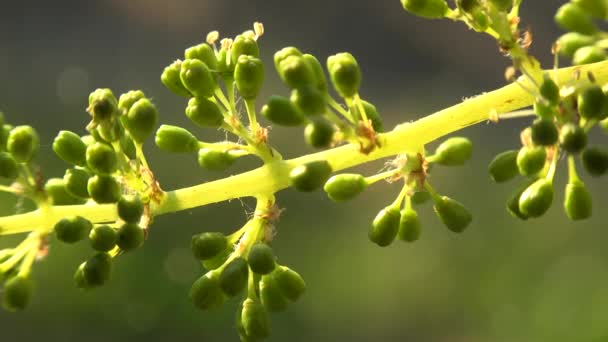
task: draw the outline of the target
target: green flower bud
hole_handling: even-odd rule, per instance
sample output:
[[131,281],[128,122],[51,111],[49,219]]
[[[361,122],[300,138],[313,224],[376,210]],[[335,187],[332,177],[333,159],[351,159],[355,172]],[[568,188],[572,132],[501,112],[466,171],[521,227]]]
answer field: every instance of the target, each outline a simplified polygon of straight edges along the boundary
[[271,247],[264,243],[260,242],[253,245],[248,255],[248,262],[250,267],[253,272],[259,274],[263,275],[271,273],[275,268],[275,257]]
[[188,91],[182,82],[180,75],[182,65],[182,61],[178,60],[165,68],[161,76],[161,81],[169,90],[178,95],[185,97],[190,97],[192,96],[189,90]]
[[597,28],[588,14],[577,5],[573,3],[567,3],[559,8],[554,18],[557,24],[564,29],[568,31],[572,31],[587,35],[591,35],[597,31]]
[[140,247],[143,245],[145,238],[145,234],[144,230],[138,225],[134,223],[124,223],[119,229],[117,233],[117,244],[120,249],[125,252],[131,251]]
[[87,190],[92,199],[96,202],[100,204],[112,203],[116,203],[120,199],[121,193],[121,187],[114,177],[106,175],[95,175],[89,179],[87,186]]
[[55,224],[54,229],[57,239],[63,242],[68,243],[75,243],[85,238],[89,233],[93,226],[91,222],[83,217],[77,216],[71,216],[62,219]]
[[117,204],[117,208],[118,216],[124,221],[128,223],[138,223],[140,220],[144,212],[144,204],[139,195],[135,194],[136,195],[122,195]]
[[284,83],[292,89],[307,87],[312,87],[318,90],[320,90],[316,87],[317,83],[316,75],[312,65],[303,56],[297,55],[290,55],[281,61],[277,70],[278,73]]
[[174,153],[189,153],[196,152],[199,148],[199,141],[192,133],[185,129],[177,126],[167,125],[161,125],[156,133],[155,140],[156,145],[162,150]]
[[446,196],[443,196],[435,201],[434,210],[437,215],[445,226],[453,232],[458,233],[463,232],[467,226],[472,222],[472,215],[461,203]]
[[307,124],[304,131],[304,135],[306,143],[312,147],[317,148],[326,148],[330,146],[333,140],[334,130],[335,132],[333,125],[328,122],[324,120],[314,120]]
[[135,160],[137,156],[136,155],[136,148],[135,144],[133,140],[130,136],[126,135],[122,135],[119,142],[120,146],[121,149],[125,156],[130,160]]
[[224,117],[217,104],[205,98],[191,98],[186,109],[186,116],[194,123],[200,127],[220,127],[224,121]]
[[491,161],[488,167],[488,170],[493,181],[497,183],[500,183],[508,181],[512,179],[518,175],[518,170],[517,159],[518,151],[510,150],[511,151],[506,151],[499,154]]
[[106,175],[113,173],[117,169],[118,165],[118,161],[117,156],[112,146],[104,143],[97,142],[87,147],[86,152],[86,159],[87,165],[94,173]]
[[82,198],[88,198],[89,196],[87,188],[88,181],[92,175],[86,170],[81,168],[75,168],[73,169],[67,169],[63,178],[63,181],[65,185],[65,188],[71,195]]
[[362,101],[362,104],[364,108],[367,118],[372,121],[371,122],[375,132],[383,132],[383,123],[381,118],[375,106],[372,104],[366,101]]
[[124,134],[124,128],[121,123],[119,119],[113,119],[101,122],[94,130],[105,142],[114,142],[119,140]]
[[112,257],[108,253],[100,252],[94,255],[79,267],[82,269],[83,284],[82,288],[88,288],[101,286],[108,282],[111,273],[112,263]]
[[523,146],[519,151],[517,155],[517,166],[521,175],[528,176],[532,176],[536,174],[541,171],[544,167],[547,157],[546,152],[544,147],[538,146]]
[[602,48],[595,46],[585,46],[587,47],[582,47],[577,50],[576,51],[573,56],[572,63],[574,65],[581,65],[594,63],[603,61],[608,57]]
[[328,179],[332,172],[331,167],[327,161],[323,160],[309,162],[299,165],[292,169],[289,175],[290,184],[298,191],[307,192],[311,192],[321,187]]
[[411,197],[412,203],[418,205],[419,205],[423,204],[427,202],[431,199],[431,195],[426,191],[414,191],[414,192]]
[[9,179],[10,181],[15,180],[19,176],[19,172],[18,165],[14,158],[8,153],[4,152],[0,152],[0,177]]
[[502,11],[509,11],[513,5],[513,0],[490,0],[490,4],[491,2],[495,7],[497,10]]
[[297,48],[293,47],[285,47],[275,53],[273,58],[274,60],[275,69],[279,72],[280,68],[280,64],[286,59],[291,56],[302,56],[302,54]]
[[189,293],[189,297],[195,306],[201,310],[205,310],[217,308],[223,304],[225,297],[220,286],[219,280],[215,273],[209,272],[195,281],[192,286]]
[[467,160],[471,158],[472,152],[472,144],[469,139],[462,137],[454,137],[446,140],[436,149],[435,154],[432,158],[429,158],[430,161],[446,166],[452,166],[463,165]]
[[202,43],[195,46],[186,49],[184,55],[185,59],[197,59],[203,62],[207,65],[209,69],[213,70],[217,70],[217,61],[214,50],[207,43]]
[[596,119],[600,118],[603,114],[605,104],[608,100],[604,94],[601,87],[597,85],[591,85],[581,91],[578,95],[577,103],[578,107],[578,111],[581,117],[588,119]]
[[231,56],[231,61],[232,65],[236,65],[241,55],[246,55],[251,56],[257,58],[260,54],[259,48],[256,40],[251,37],[247,37],[243,35],[238,35],[235,39],[232,45],[230,50]]
[[131,90],[126,93],[120,95],[118,102],[118,108],[123,115],[127,114],[132,106],[139,100],[145,98],[145,94],[140,90]]
[[241,55],[235,67],[235,72],[234,74],[236,86],[241,96],[246,100],[252,100],[256,98],[261,90],[264,79],[264,67],[262,61],[258,58],[247,55]]
[[30,126],[17,126],[10,131],[7,141],[7,150],[13,157],[17,161],[21,163],[27,163],[32,159],[39,149],[39,137],[35,130]]
[[585,131],[577,125],[570,123],[566,123],[561,129],[559,138],[561,147],[566,151],[573,154],[577,154],[583,150],[587,144],[587,135]]
[[231,80],[233,76],[234,64],[230,63],[230,57],[228,54],[226,49],[222,47],[216,55],[217,65],[217,69],[221,76],[226,80]]
[[84,166],[86,159],[86,149],[87,147],[80,137],[72,132],[63,130],[62,129],[54,140],[52,147],[54,152],[63,160],[68,163],[74,164],[80,166]]
[[605,19],[608,14],[608,3],[604,0],[572,0],[571,2],[577,5],[589,15],[601,19]]
[[208,260],[217,256],[224,250],[228,249],[228,241],[226,237],[222,234],[218,232],[205,232],[200,234],[193,236],[191,242],[191,249],[193,254],[196,259],[201,260]]
[[398,232],[400,219],[401,216],[398,207],[390,206],[381,210],[374,219],[368,233],[369,239],[380,247],[385,247],[391,244],[395,238]]
[[301,56],[310,66],[315,76],[316,82],[316,88],[322,92],[327,92],[327,82],[326,77],[324,73],[323,68],[317,58],[310,54],[305,54]]
[[404,9],[415,15],[423,17],[432,19],[443,18],[447,13],[449,9],[447,4],[445,0],[401,0],[402,5]]
[[592,36],[585,35],[575,32],[569,32],[559,37],[557,41],[559,46],[559,50],[560,54],[570,57],[572,57],[578,49],[594,44],[595,40]]
[[148,137],[152,135],[157,124],[158,118],[158,112],[155,106],[148,99],[144,98],[139,100],[133,104],[124,120],[127,129],[134,141],[138,144],[142,144]]
[[543,119],[552,120],[557,112],[557,107],[548,104],[544,99],[540,98],[539,98],[535,101],[533,109],[536,114],[536,115]]
[[220,275],[219,280],[222,291],[228,296],[232,297],[237,295],[243,291],[247,285],[249,268],[247,263],[242,257],[237,257],[225,266]]
[[523,191],[519,199],[519,210],[524,216],[533,218],[542,216],[551,206],[553,198],[553,188],[552,181],[543,178],[536,181]]
[[531,127],[531,136],[532,140],[535,145],[544,146],[551,146],[558,142],[558,131],[553,120],[547,119],[537,118],[533,123]]
[[230,151],[225,151],[208,148],[201,148],[198,153],[198,162],[201,167],[208,170],[215,171],[222,171],[226,169],[231,166],[235,162],[238,157],[230,153]]
[[264,306],[259,301],[249,298],[248,298],[243,302],[241,314],[241,323],[246,336],[253,340],[260,340],[270,336],[270,320]]
[[97,251],[103,252],[107,252],[111,250],[116,246],[118,235],[115,229],[107,225],[101,225],[95,227],[90,231],[89,236],[89,240],[92,248]]
[[13,128],[13,126],[8,124],[3,124],[5,125],[0,126],[0,151],[6,151],[6,150],[8,139],[10,132]]
[[24,310],[30,302],[33,290],[33,283],[31,279],[25,276],[17,275],[16,276],[9,278],[4,285],[2,300],[2,304],[5,310],[13,312]]
[[345,201],[354,198],[359,194],[367,187],[367,183],[365,179],[362,175],[345,173],[345,174],[336,175],[330,178],[324,185],[324,189],[330,199],[337,202]]
[[526,220],[530,217],[521,212],[519,208],[519,200],[522,194],[530,185],[534,183],[534,181],[527,180],[527,181],[519,185],[509,198],[506,203],[506,207],[508,212],[514,217],[518,218],[522,220]]
[[589,174],[593,176],[600,176],[605,174],[608,169],[608,150],[602,147],[598,146],[589,146],[583,151],[582,156],[582,162],[584,167]]
[[261,278],[259,285],[260,291],[260,298],[262,303],[266,309],[272,312],[279,312],[283,311],[287,308],[288,304],[288,300],[282,293],[275,279],[272,275],[266,275]]
[[261,109],[261,114],[267,119],[273,123],[285,126],[300,126],[307,120],[304,116],[290,100],[282,96],[272,95],[267,102]]
[[53,205],[69,205],[82,204],[86,202],[86,199],[74,196],[67,189],[66,184],[63,179],[59,178],[52,178],[48,179],[44,187],[46,194],[51,198]]
[[344,52],[328,57],[327,62],[327,68],[333,85],[336,91],[344,98],[351,98],[358,93],[361,82],[361,71],[357,62],[353,56],[350,53]]
[[540,95],[551,105],[556,106],[559,102],[560,99],[559,88],[555,82],[549,77],[546,75],[539,89]]
[[417,212],[411,209],[405,209],[401,211],[401,215],[398,232],[397,236],[400,240],[408,242],[412,242],[416,241],[420,238],[421,230],[421,223],[419,218]]
[[305,291],[306,285],[302,277],[296,272],[285,266],[280,266],[275,269],[271,275],[273,277],[282,293],[286,298],[293,302],[297,301]]
[[592,200],[590,192],[589,192],[582,181],[575,181],[573,182],[569,182],[566,187],[565,194],[564,207],[566,214],[570,220],[581,220],[589,218],[592,214]]
[[197,59],[187,59],[181,63],[180,79],[187,90],[195,96],[207,98],[212,96],[217,85],[215,78],[205,63]]
[[462,10],[464,12],[470,13],[474,9],[480,6],[478,0],[456,0],[456,4],[458,8]]
[[118,102],[116,98],[111,90],[106,88],[106,89],[99,88],[89,94],[89,106],[87,110],[92,116],[94,122],[98,123],[107,122],[113,118],[118,112]]

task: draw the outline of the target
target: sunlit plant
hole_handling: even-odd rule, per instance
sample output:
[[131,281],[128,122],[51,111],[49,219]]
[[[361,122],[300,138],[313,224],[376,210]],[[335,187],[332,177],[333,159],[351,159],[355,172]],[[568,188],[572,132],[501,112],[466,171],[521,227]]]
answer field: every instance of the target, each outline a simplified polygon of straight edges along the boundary
[[[278,259],[272,248],[276,223],[282,210],[274,195],[289,186],[303,192],[324,190],[333,202],[347,202],[377,182],[388,181],[398,186],[398,196],[382,205],[366,227],[370,241],[383,248],[398,239],[409,243],[420,239],[424,229],[416,208],[429,201],[440,223],[456,234],[464,231],[474,219],[465,205],[435,189],[428,177],[433,168],[460,166],[472,157],[473,145],[466,137],[452,137],[442,142],[434,152],[427,152],[425,145],[472,124],[531,117],[530,125],[514,138],[513,149],[498,154],[488,165],[490,176],[498,184],[522,176],[505,208],[516,218],[524,220],[542,217],[554,202],[555,176],[562,161],[567,165],[568,178],[562,207],[570,220],[583,220],[592,216],[592,196],[579,176],[579,164],[593,177],[603,176],[608,170],[608,149],[589,140],[587,133],[597,125],[608,133],[608,65],[605,61],[606,35],[594,23],[608,17],[608,4],[603,0],[573,0],[558,9],[554,20],[567,31],[553,46],[556,64],[546,70],[527,51],[533,40],[530,32],[520,29],[519,0],[457,0],[449,4],[444,0],[401,0],[403,8],[414,15],[435,19],[446,18],[466,24],[471,30],[489,35],[497,41],[500,52],[513,62],[505,73],[509,86],[483,94],[413,122],[403,123],[386,132],[378,108],[359,92],[363,76],[356,58],[348,52],[335,53],[322,64],[316,57],[290,45],[274,53],[274,66],[262,64],[258,42],[265,32],[261,23],[233,38],[221,38],[216,30],[208,34],[206,41],[186,49],[183,56],[163,69],[160,79],[169,91],[188,100],[184,112],[194,125],[188,128],[158,124],[162,120],[153,101],[138,89],[117,96],[109,89],[95,89],[90,95],[87,111],[91,121],[82,132],[59,131],[51,146],[56,155],[69,165],[62,177],[44,179],[34,161],[41,143],[33,126],[12,126],[0,113],[0,190],[34,202],[36,210],[0,218],[0,235],[27,234],[17,247],[0,250],[0,283],[2,287],[2,306],[9,311],[25,310],[33,293],[31,268],[44,257],[49,245],[90,244],[91,255],[74,272],[74,285],[86,291],[109,282],[113,263],[123,255],[143,247],[156,216],[237,198],[252,197],[257,201],[255,212],[245,224],[228,236],[218,232],[200,232],[189,241],[192,253],[206,271],[193,283],[188,298],[201,311],[219,307],[229,300],[239,300],[236,324],[241,341],[258,341],[271,335],[269,313],[282,311],[302,297],[307,286],[301,276]],[[263,165],[252,171],[177,190],[165,191],[147,162],[142,144],[152,137],[160,151],[197,155],[198,167],[209,172],[222,172],[242,158],[257,158]],[[279,147],[269,144],[269,123],[299,129],[309,147],[321,150],[295,159],[283,160]],[[269,69],[276,71],[290,92],[260,100],[259,94]],[[392,158],[381,173],[369,175],[340,172],[345,169],[383,158]],[[216,142],[199,140],[203,130],[223,130],[228,139]],[[558,68],[559,56],[571,59],[574,67]]]

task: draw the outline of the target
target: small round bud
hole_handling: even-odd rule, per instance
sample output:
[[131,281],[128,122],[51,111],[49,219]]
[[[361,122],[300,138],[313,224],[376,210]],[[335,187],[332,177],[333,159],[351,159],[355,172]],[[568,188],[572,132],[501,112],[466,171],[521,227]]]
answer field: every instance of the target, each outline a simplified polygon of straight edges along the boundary
[[177,126],[167,125],[161,125],[157,131],[155,137],[155,144],[162,150],[174,153],[189,153],[196,152],[199,148],[199,141],[192,133],[185,129]]
[[462,137],[454,137],[446,140],[436,149],[435,154],[431,159],[434,162],[446,166],[455,166],[462,165],[471,158],[472,152],[472,144],[469,139]]
[[536,174],[542,170],[545,164],[547,156],[546,153],[545,148],[540,146],[524,146],[518,152],[516,161],[518,169],[520,174],[524,176],[532,176]]
[[585,131],[577,125],[570,123],[566,123],[561,129],[559,138],[561,147],[566,151],[573,154],[576,154],[582,151],[585,147],[587,143],[587,135]]
[[83,288],[88,288],[102,286],[110,279],[112,264],[112,257],[108,253],[100,252],[94,255],[81,265],[82,273]]
[[220,275],[219,280],[222,291],[228,296],[232,297],[237,295],[243,291],[247,285],[249,270],[247,262],[242,257],[237,257],[225,266]]
[[324,120],[314,120],[306,125],[304,132],[305,142],[312,147],[317,148],[326,148],[330,146],[333,140],[334,130],[335,132],[333,125],[328,122]]
[[86,238],[93,226],[91,222],[84,218],[79,216],[71,216],[62,219],[55,224],[54,229],[57,239],[63,242],[68,243],[75,243],[85,238]]
[[145,98],[145,94],[140,90],[131,90],[126,93],[120,95],[118,102],[118,108],[123,115],[126,115],[130,109],[133,105],[135,103],[139,100]]
[[525,216],[534,218],[542,216],[551,206],[554,192],[552,182],[549,180],[543,178],[536,181],[523,191],[519,199],[519,211]]
[[373,127],[375,132],[383,132],[383,124],[382,119],[374,105],[366,101],[362,101],[362,104],[365,111],[365,113],[368,119],[371,120],[372,126]]
[[361,82],[361,71],[357,62],[353,56],[350,53],[344,52],[328,57],[327,62],[327,68],[329,72],[330,78],[335,89],[343,98],[351,98],[358,93]]
[[216,53],[217,66],[217,70],[222,77],[226,80],[231,81],[233,77],[234,65],[230,63],[230,55],[228,55],[226,47],[222,46],[220,50]]
[[577,5],[588,14],[594,17],[601,19],[605,19],[608,14],[608,4],[603,0],[572,0],[571,2]]
[[30,126],[17,126],[11,130],[8,136],[6,149],[13,157],[17,161],[21,163],[27,163],[32,159],[39,149],[39,137],[35,130]]
[[217,256],[223,251],[228,248],[228,241],[226,237],[222,234],[218,232],[205,232],[200,234],[193,236],[191,242],[191,249],[193,254],[196,259],[201,260],[208,260]]
[[248,255],[248,262],[250,267],[253,272],[259,274],[263,275],[271,273],[275,268],[275,257],[271,247],[264,243],[260,242],[253,245]]
[[94,122],[99,123],[107,122],[113,118],[117,113],[117,106],[118,102],[112,91],[108,89],[99,88],[90,93],[89,98],[89,106],[87,110],[92,116]]
[[140,247],[143,245],[145,238],[145,234],[144,230],[139,225],[132,223],[124,223],[119,229],[117,233],[117,245],[121,250],[126,252],[131,251]]
[[445,226],[453,232],[458,233],[463,232],[472,220],[472,215],[461,203],[446,196],[443,196],[435,201],[434,210],[437,215]]
[[573,182],[569,182],[566,187],[565,194],[564,207],[566,214],[570,220],[583,220],[589,218],[592,214],[592,200],[591,195],[582,181],[575,181]]
[[282,96],[272,95],[267,102],[261,109],[261,115],[273,123],[284,126],[301,126],[306,120],[304,116],[290,100]]
[[256,98],[261,90],[264,79],[264,67],[262,61],[258,58],[247,55],[241,55],[235,67],[235,72],[234,74],[236,86],[241,96],[246,100],[252,100]]
[[546,75],[541,85],[539,90],[540,94],[550,105],[555,106],[559,103],[560,97],[559,92],[559,88],[555,82],[549,77]]
[[69,205],[82,204],[86,202],[86,199],[74,196],[67,189],[66,183],[63,179],[59,178],[52,178],[47,180],[45,184],[44,189],[47,195],[51,198],[53,205]]
[[220,307],[224,302],[225,298],[219,283],[218,277],[214,273],[210,272],[195,280],[189,292],[189,298],[196,307],[201,310],[206,310]]
[[286,298],[293,302],[297,301],[305,291],[306,285],[302,277],[296,272],[285,266],[280,266],[275,269],[271,275],[273,277],[282,293]]
[[217,86],[215,78],[205,63],[197,59],[187,59],[181,63],[180,79],[187,90],[195,96],[207,98],[212,96]]
[[526,220],[530,217],[524,214],[520,211],[519,204],[519,200],[522,194],[534,181],[527,181],[522,184],[520,184],[507,200],[506,205],[507,211],[514,217],[518,218],[522,220]]
[[190,47],[185,50],[184,55],[185,59],[197,59],[205,63],[209,69],[213,70],[217,70],[217,60],[214,51],[212,47],[205,43],[202,43],[195,46]]
[[0,178],[6,178],[12,181],[16,179],[19,175],[18,163],[16,161],[9,153],[4,152],[0,152]]
[[302,164],[292,169],[289,175],[290,184],[298,191],[307,192],[311,192],[323,186],[323,185],[331,175],[332,169],[328,162],[324,160],[319,160],[317,161],[313,161]]
[[592,36],[586,35],[581,34],[576,32],[569,32],[559,37],[557,41],[559,45],[559,53],[568,57],[572,57],[578,49],[594,44],[595,40]]
[[231,166],[235,162],[238,157],[230,153],[230,151],[219,150],[208,148],[201,148],[198,153],[198,162],[201,167],[208,170],[215,171],[222,171],[226,169]]
[[149,99],[143,98],[134,103],[132,107],[130,108],[126,117],[125,118],[126,127],[134,141],[138,144],[142,144],[148,137],[152,135],[157,124],[158,118],[158,112],[156,108]]
[[359,194],[368,186],[364,176],[357,174],[339,174],[331,177],[324,185],[324,189],[330,199],[337,202],[345,201],[354,198]]
[[473,11],[473,9],[479,6],[478,0],[457,0],[456,3],[457,7],[463,11],[464,12],[469,13]]
[[182,61],[178,60],[165,68],[161,76],[161,81],[169,90],[178,95],[185,97],[192,97],[191,93],[186,88],[182,82],[180,76]]
[[92,249],[102,252],[107,252],[113,249],[116,245],[118,235],[115,229],[107,225],[102,225],[94,227],[89,234],[89,239]]
[[95,175],[89,179],[87,186],[87,190],[92,199],[96,202],[100,204],[112,203],[116,203],[120,199],[121,191],[121,187],[114,177],[106,175]]
[[551,146],[557,143],[559,134],[556,126],[553,120],[549,119],[545,119],[539,118],[534,121],[531,127],[531,136],[532,140],[535,145],[544,146]]
[[114,150],[110,145],[103,143],[97,142],[87,147],[86,152],[86,162],[88,167],[94,172],[98,174],[107,175],[112,173],[117,170],[118,162],[117,156]]
[[262,303],[256,300],[248,298],[243,302],[241,314],[241,322],[245,336],[255,341],[263,339],[270,335],[270,320],[266,311]]
[[251,56],[257,58],[260,54],[258,45],[255,39],[242,35],[238,35],[235,39],[232,45],[230,50],[231,56],[231,63],[235,66],[238,62],[240,56],[244,55]]
[[449,8],[445,0],[401,0],[402,5],[404,9],[415,15],[422,17],[433,19],[439,18],[443,18],[447,13]]
[[390,206],[381,210],[374,219],[368,233],[369,239],[380,247],[385,247],[391,244],[395,238],[398,232],[400,219],[399,207]]
[[84,166],[86,159],[86,151],[87,147],[80,137],[72,132],[63,130],[62,129],[54,140],[52,147],[54,152],[63,160],[68,163],[80,166]]
[[327,81],[322,67],[319,61],[313,55],[309,54],[305,54],[301,56],[309,65],[313,72],[315,76],[316,82],[316,88],[322,92],[327,92]]
[[297,55],[290,55],[282,60],[277,69],[278,74],[286,85],[292,89],[307,87],[313,87],[318,90],[316,87],[316,76],[312,66],[303,56]]
[[583,151],[582,156],[582,162],[584,167],[589,174],[593,176],[600,176],[605,174],[608,170],[608,150],[602,147],[596,146],[589,146]]
[[136,194],[137,195],[122,195],[117,204],[117,208],[118,216],[124,221],[128,223],[138,223],[140,220],[144,212],[144,204],[140,197]]
[[188,103],[185,113],[188,118],[199,127],[220,127],[224,121],[223,115],[216,103],[205,98],[191,98]]
[[602,90],[602,88],[597,85],[591,85],[581,91],[578,95],[577,103],[578,107],[578,111],[581,117],[588,119],[599,119],[603,115],[603,111],[605,106],[608,101]]
[[603,61],[608,57],[602,48],[595,46],[586,46],[578,49],[574,54],[572,60],[572,65],[581,65],[594,63]]
[[541,98],[538,98],[535,102],[533,106],[534,111],[537,116],[544,119],[551,120],[554,118],[557,112],[557,107],[551,105],[546,102],[547,101]]
[[66,190],[72,195],[77,197],[84,198],[88,198],[89,196],[87,188],[89,178],[92,176],[86,169],[78,168],[72,169],[67,169],[63,178]]
[[573,31],[582,34],[589,35],[595,33],[597,29],[590,16],[579,6],[573,3],[567,3],[559,8],[554,18],[557,24],[564,29],[568,31]]
[[302,56],[302,54],[297,48],[293,47],[285,47],[275,53],[273,58],[275,67],[280,76],[280,64],[286,59],[291,56]]
[[326,101],[323,93],[315,88],[313,87],[302,87],[304,88],[293,89],[291,93],[290,99],[293,104],[303,113],[308,116],[314,116],[323,114],[326,110]]
[[493,181],[497,183],[500,183],[508,181],[512,179],[518,175],[518,171],[517,160],[518,151],[510,150],[511,151],[506,151],[499,154],[491,161],[488,167],[488,170]]
[[5,125],[0,126],[0,151],[6,151],[6,150],[8,139],[10,132],[13,128],[13,126],[8,124],[3,124]]
[[421,223],[417,212],[411,209],[405,209],[401,211],[401,215],[398,232],[397,236],[400,240],[408,242],[412,242],[416,241],[420,238],[421,230]]
[[259,283],[260,293],[260,298],[262,303],[266,309],[272,312],[279,312],[284,311],[287,307],[289,302],[287,298],[283,294],[276,281],[272,275],[264,275]]
[[24,310],[30,302],[33,290],[33,281],[28,277],[20,275],[15,276],[10,278],[5,282],[2,297],[2,305],[5,310],[13,312]]

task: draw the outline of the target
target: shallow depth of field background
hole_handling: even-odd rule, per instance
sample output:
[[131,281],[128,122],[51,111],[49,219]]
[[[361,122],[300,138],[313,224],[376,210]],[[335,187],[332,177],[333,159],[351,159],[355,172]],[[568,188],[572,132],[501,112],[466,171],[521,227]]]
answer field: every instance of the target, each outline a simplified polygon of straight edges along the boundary
[[[436,189],[465,203],[474,213],[474,222],[463,235],[455,235],[440,224],[429,205],[419,208],[424,226],[422,239],[413,245],[397,241],[384,250],[367,241],[367,228],[377,212],[395,198],[399,187],[380,183],[349,204],[331,203],[322,192],[302,195],[289,189],[278,194],[279,205],[286,208],[278,225],[274,247],[281,262],[300,272],[308,283],[308,293],[285,313],[272,316],[274,341],[603,341],[608,340],[608,271],[606,181],[584,177],[595,198],[594,218],[578,224],[567,221],[561,204],[566,175],[564,162],[557,177],[556,201],[548,214],[540,220],[520,223],[506,212],[503,203],[517,182],[494,186],[486,173],[487,162],[498,152],[519,146],[519,131],[529,123],[525,120],[495,124],[480,124],[462,132],[475,142],[474,159],[463,168],[435,168],[431,179]],[[210,29],[232,37],[262,20],[267,30],[260,44],[269,75],[258,108],[271,93],[288,94],[272,68],[272,54],[281,47],[294,45],[324,61],[329,54],[348,50],[358,58],[364,77],[361,95],[377,104],[388,128],[456,103],[469,96],[504,85],[503,71],[508,61],[498,53],[495,42],[454,22],[422,20],[405,13],[397,0],[375,1],[222,1],[99,0],[83,2],[24,1],[1,7],[0,19],[0,107],[14,124],[34,124],[44,141],[39,158],[46,176],[62,176],[65,165],[52,154],[50,144],[60,128],[82,132],[89,118],[84,110],[88,93],[98,87],[111,87],[117,95],[130,89],[141,89],[159,105],[161,123],[184,125],[205,141],[223,138],[216,131],[195,129],[182,114],[186,101],[171,94],[159,82],[160,71],[190,46],[202,41]],[[204,231],[232,232],[244,223],[253,203],[237,200],[157,218],[145,247],[117,260],[109,286],[83,294],[73,286],[72,272],[91,251],[84,242],[75,247],[53,243],[48,259],[34,267],[38,290],[28,311],[15,314],[0,311],[0,330],[5,341],[238,341],[234,326],[234,300],[217,312],[198,312],[186,299],[190,284],[203,272],[188,251],[191,234]],[[200,170],[194,157],[157,152],[151,141],[146,147],[153,168],[164,189],[170,190],[223,176]],[[550,18],[562,1],[523,1],[523,27],[531,26],[535,41],[532,50],[547,67],[551,67],[550,44],[560,33]],[[312,151],[303,144],[302,129],[272,128],[271,142],[289,158]],[[10,214],[17,209],[12,197],[0,196],[0,214]],[[258,166],[253,159],[238,162],[228,173],[235,173]],[[17,244],[17,237],[0,237],[0,247]],[[382,168],[382,161],[359,169],[368,174]],[[607,138],[596,133],[592,140],[606,144]]]

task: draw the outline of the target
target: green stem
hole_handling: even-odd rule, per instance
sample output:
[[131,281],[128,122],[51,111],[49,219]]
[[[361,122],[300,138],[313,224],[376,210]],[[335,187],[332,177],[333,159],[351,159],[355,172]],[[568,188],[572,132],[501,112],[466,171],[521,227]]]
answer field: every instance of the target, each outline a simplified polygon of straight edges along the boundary
[[577,172],[575,160],[574,156],[570,155],[568,157],[568,163],[569,179],[569,183],[576,183],[580,182],[580,179]]

